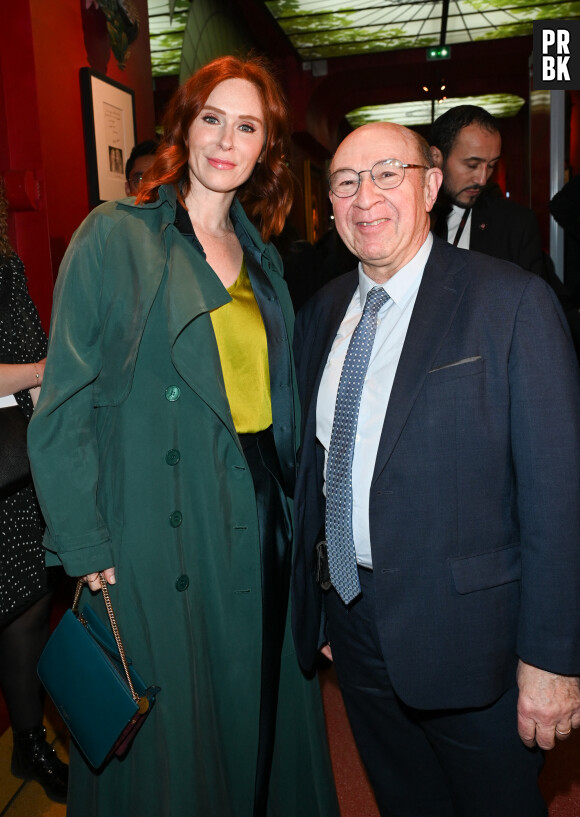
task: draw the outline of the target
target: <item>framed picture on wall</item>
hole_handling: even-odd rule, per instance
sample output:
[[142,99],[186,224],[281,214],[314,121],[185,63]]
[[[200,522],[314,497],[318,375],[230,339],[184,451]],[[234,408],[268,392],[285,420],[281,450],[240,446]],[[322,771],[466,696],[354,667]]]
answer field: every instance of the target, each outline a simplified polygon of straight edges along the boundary
[[101,202],[125,197],[125,164],[136,141],[135,110],[134,94],[133,90],[89,68],[80,68],[80,78],[89,198],[90,207],[94,207]]

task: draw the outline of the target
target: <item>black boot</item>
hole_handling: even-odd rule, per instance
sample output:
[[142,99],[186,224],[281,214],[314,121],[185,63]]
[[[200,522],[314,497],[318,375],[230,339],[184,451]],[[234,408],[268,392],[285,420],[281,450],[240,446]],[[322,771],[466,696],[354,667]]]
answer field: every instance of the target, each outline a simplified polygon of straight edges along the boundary
[[61,803],[66,803],[68,780],[68,766],[58,758],[55,751],[46,740],[46,730],[42,726],[33,730],[14,733],[14,742],[11,769],[13,776],[25,780],[34,780],[42,785],[47,796],[54,801]]

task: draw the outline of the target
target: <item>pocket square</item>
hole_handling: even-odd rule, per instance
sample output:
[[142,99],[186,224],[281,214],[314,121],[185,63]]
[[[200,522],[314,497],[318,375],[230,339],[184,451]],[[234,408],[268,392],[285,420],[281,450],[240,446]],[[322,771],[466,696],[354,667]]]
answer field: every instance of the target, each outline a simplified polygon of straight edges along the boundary
[[439,366],[429,370],[429,373],[434,373],[434,372],[449,368],[474,362],[482,359],[482,356],[474,356],[465,358],[446,364]]

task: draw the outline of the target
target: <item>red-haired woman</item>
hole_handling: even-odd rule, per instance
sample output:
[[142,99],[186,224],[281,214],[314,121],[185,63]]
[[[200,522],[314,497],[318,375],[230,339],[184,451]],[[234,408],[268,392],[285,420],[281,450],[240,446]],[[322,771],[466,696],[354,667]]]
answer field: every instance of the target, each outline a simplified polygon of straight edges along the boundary
[[[287,497],[291,495],[295,460],[295,390],[290,351],[292,313],[278,255],[266,239],[281,230],[292,200],[291,177],[283,159],[289,127],[285,105],[276,81],[260,61],[224,57],[200,69],[177,93],[167,111],[164,140],[136,200],[106,203],[90,214],[73,238],[59,273],[44,384],[29,436],[35,480],[48,528],[47,550],[70,574],[84,576],[91,590],[99,589],[97,570],[105,573],[126,648],[146,682],[162,687],[157,702],[126,757],[94,774],[73,748],[67,817],[134,815],[141,817],[289,817],[337,814],[317,684],[302,677],[292,650],[287,619],[291,526]],[[85,600],[104,615],[98,593]]]

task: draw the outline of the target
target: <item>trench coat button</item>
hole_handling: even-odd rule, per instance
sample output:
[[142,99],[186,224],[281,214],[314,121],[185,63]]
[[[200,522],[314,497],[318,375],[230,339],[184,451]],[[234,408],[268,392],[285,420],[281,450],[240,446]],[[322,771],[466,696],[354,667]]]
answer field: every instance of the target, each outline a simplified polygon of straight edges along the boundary
[[170,514],[169,520],[171,527],[178,528],[182,523],[182,513],[177,510]]
[[176,589],[180,592],[186,591],[189,586],[189,578],[185,573],[177,578],[175,585]]
[[175,449],[171,449],[167,451],[165,457],[166,463],[171,466],[176,465],[180,460],[181,456],[179,450]]
[[179,399],[181,392],[180,388],[175,385],[171,385],[166,388],[165,392],[165,396],[168,401],[173,402]]

